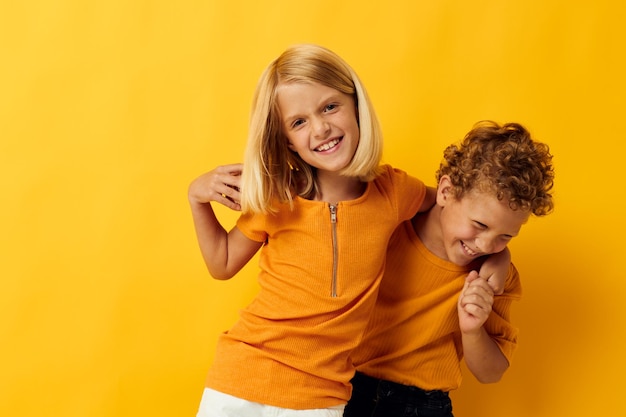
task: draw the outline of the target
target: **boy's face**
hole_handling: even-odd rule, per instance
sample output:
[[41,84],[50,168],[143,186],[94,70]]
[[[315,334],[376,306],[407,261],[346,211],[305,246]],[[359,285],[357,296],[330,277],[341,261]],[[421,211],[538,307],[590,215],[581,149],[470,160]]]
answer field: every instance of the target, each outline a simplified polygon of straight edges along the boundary
[[479,257],[502,251],[513,237],[517,236],[523,224],[529,219],[529,211],[513,210],[509,207],[508,201],[499,201],[493,193],[473,190],[457,200],[451,193],[451,184],[448,176],[443,176],[440,181],[437,193],[437,204],[442,207],[440,221],[442,242],[448,261],[460,265],[466,265]]

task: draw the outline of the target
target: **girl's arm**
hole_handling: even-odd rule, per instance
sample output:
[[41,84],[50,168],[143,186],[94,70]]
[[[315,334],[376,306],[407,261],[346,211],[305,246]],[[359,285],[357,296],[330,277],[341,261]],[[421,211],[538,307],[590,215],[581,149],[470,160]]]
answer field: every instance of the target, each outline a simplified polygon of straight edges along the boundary
[[494,299],[493,291],[485,278],[479,277],[476,271],[472,271],[466,279],[465,285],[459,298],[458,307],[459,322],[462,338],[462,342],[465,361],[468,368],[481,383],[493,383],[499,381],[509,366],[508,361],[496,343],[487,332],[483,326],[491,312]]
[[240,195],[239,190],[242,164],[233,164],[219,167],[200,176],[191,183],[188,192],[188,196],[197,237],[203,258],[211,275],[217,279],[228,279],[235,275],[254,255],[263,244],[252,240],[243,235],[236,226],[229,232],[221,225],[214,212],[210,202],[217,202],[235,210],[241,210],[239,202]]
[[499,295],[503,293],[506,279],[508,275],[511,259],[511,255],[507,246],[503,251],[489,255],[482,265],[479,272],[479,276],[487,280],[487,281],[493,290],[495,294]]

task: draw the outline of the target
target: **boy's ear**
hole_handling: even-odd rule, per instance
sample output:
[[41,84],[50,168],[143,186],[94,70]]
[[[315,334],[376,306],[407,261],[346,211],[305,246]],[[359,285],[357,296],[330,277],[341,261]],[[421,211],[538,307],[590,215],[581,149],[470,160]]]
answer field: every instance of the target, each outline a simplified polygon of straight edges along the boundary
[[438,205],[444,207],[452,196],[451,194],[452,184],[448,175],[443,175],[439,180],[437,191],[437,196],[436,201]]

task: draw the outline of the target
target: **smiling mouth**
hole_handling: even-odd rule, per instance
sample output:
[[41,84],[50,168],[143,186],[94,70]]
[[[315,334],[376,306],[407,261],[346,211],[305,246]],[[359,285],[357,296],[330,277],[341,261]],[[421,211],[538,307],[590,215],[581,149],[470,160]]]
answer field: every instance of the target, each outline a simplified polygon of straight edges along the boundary
[[337,138],[325,143],[314,149],[314,151],[319,152],[321,152],[329,150],[335,147],[341,140],[341,138]]
[[461,244],[465,252],[469,255],[473,257],[474,256],[478,255],[478,253],[473,251],[473,250],[468,247],[464,242],[461,242]]

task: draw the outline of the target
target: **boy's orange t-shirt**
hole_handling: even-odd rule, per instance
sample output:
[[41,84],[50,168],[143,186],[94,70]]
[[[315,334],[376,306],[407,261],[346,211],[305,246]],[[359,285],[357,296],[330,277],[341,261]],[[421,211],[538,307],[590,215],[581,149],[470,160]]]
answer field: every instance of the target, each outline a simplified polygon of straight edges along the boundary
[[[358,371],[373,377],[423,389],[448,391],[458,388],[462,378],[460,362],[463,356],[457,309],[457,302],[467,276],[474,266],[476,270],[480,265],[460,266],[437,257],[427,249],[416,234],[410,221],[406,221],[390,239],[385,276],[381,283],[377,301],[362,342],[353,353],[353,359]],[[492,336],[510,363],[516,347],[518,330],[511,324],[510,315],[511,303],[521,298],[521,285],[516,268],[511,264],[502,295],[496,296],[491,313],[484,326],[488,333]]]

